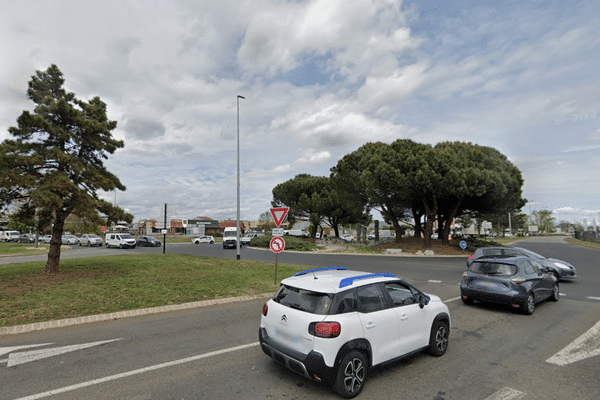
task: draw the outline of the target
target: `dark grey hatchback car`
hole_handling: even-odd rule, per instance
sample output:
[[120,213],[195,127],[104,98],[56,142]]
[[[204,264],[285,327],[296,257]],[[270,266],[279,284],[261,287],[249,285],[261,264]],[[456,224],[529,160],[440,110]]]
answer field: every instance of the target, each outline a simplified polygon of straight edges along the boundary
[[485,257],[474,260],[464,274],[460,287],[462,301],[466,304],[471,304],[475,301],[488,302],[506,304],[516,308],[520,308],[525,314],[531,315],[535,309],[535,304],[547,299],[554,301],[559,301],[559,285],[558,281],[549,268],[530,258],[522,256],[515,257]]

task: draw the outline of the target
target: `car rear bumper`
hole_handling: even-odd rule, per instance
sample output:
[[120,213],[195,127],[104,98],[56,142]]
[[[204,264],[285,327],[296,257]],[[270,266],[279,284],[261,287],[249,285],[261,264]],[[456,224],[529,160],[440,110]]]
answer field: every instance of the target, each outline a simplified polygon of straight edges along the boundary
[[527,299],[527,293],[520,293],[516,290],[512,290],[505,292],[499,292],[487,291],[479,289],[472,289],[461,284],[461,297],[464,299],[473,300],[485,302],[504,304],[517,306],[523,304]]
[[261,327],[259,330],[259,342],[264,353],[276,361],[292,371],[297,373],[309,379],[326,384],[330,384],[333,382],[335,375],[334,369],[326,365],[322,354],[312,351],[305,355],[283,347],[272,342],[269,338],[265,329]]

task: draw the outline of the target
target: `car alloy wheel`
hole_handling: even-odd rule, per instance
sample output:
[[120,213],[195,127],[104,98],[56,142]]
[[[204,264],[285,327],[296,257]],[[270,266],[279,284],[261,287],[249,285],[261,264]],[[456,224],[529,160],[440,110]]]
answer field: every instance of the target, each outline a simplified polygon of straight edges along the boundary
[[438,321],[433,325],[432,334],[429,351],[431,355],[438,356],[442,356],[446,351],[448,346],[449,336],[449,332],[448,325],[442,321]]
[[559,287],[558,282],[553,288],[551,298],[552,301],[558,301],[560,296],[559,291]]
[[535,310],[535,306],[533,294],[530,293],[525,301],[522,306],[522,309],[525,314],[529,315],[533,314],[534,310]]
[[352,351],[343,358],[337,373],[334,389],[339,395],[345,398],[352,398],[358,395],[364,386],[367,374],[367,364],[365,356],[361,353],[357,351]]

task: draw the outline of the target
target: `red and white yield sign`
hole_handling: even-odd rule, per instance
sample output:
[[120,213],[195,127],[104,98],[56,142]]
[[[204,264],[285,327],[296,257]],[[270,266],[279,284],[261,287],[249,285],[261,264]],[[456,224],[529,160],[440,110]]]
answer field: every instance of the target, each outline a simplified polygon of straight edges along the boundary
[[280,253],[284,250],[285,246],[285,242],[283,238],[281,237],[273,237],[270,241],[270,249],[275,253]]
[[276,226],[279,228],[281,224],[285,218],[290,208],[286,207],[281,207],[283,208],[274,208],[270,209],[271,213],[273,216]]

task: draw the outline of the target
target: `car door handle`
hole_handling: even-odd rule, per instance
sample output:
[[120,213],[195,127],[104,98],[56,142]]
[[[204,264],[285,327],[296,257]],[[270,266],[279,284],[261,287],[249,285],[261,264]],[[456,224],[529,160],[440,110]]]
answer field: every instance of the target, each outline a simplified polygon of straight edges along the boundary
[[399,320],[406,320],[408,319],[408,315],[404,314],[401,314],[399,318],[401,319]]
[[370,321],[366,324],[366,328],[369,329],[373,328],[377,325],[372,321]]

